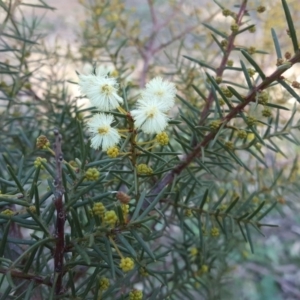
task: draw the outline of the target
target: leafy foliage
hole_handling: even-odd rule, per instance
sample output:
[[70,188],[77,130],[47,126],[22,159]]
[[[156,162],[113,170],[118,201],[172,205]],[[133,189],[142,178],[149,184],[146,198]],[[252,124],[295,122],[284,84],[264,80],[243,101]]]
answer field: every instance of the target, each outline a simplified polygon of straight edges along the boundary
[[[108,74],[119,79],[124,106],[111,112],[121,136],[119,155],[115,157],[106,152],[92,148],[85,125],[97,109],[80,106],[68,91],[63,76],[54,70],[50,75],[42,67],[60,59],[58,53],[50,53],[42,41],[42,34],[37,30],[40,19],[25,17],[22,5],[16,2],[0,0],[0,4],[6,16],[1,28],[1,52],[5,53],[6,60],[1,61],[1,155],[0,162],[1,204],[0,285],[1,299],[105,299],[183,299],[231,297],[224,283],[230,268],[230,254],[246,244],[255,252],[256,233],[263,234],[266,227],[277,227],[264,220],[274,208],[280,211],[277,204],[284,201],[283,195],[292,193],[297,172],[297,157],[291,164],[291,172],[277,166],[278,156],[289,157],[284,143],[299,145],[296,104],[292,109],[273,99],[279,88],[284,89],[283,98],[294,97],[299,103],[299,96],[296,91],[300,84],[284,77],[284,73],[300,61],[299,45],[294,24],[286,0],[281,0],[289,32],[291,52],[282,52],[275,28],[271,32],[277,57],[277,68],[268,75],[256,60],[257,54],[265,54],[265,50],[237,45],[237,37],[250,35],[255,25],[247,8],[247,0],[231,11],[215,1],[217,9],[232,22],[225,33],[210,17],[202,24],[211,33],[213,56],[200,57],[197,47],[191,50],[184,36],[191,32],[192,41],[203,38],[195,33],[199,25],[192,19],[191,24],[177,34],[173,32],[173,14],[161,22],[158,17],[161,13],[152,0],[148,0],[152,30],[148,37],[140,24],[127,22],[126,18],[131,14],[121,1],[81,2],[89,19],[78,34],[83,46],[75,58],[69,51],[62,58],[74,62],[82,61],[92,63],[93,73],[97,64],[109,61],[111,65]],[[159,144],[157,136],[145,133],[136,127],[131,112],[139,95],[138,87],[144,87],[147,78],[158,74],[170,75],[178,87],[177,106],[179,113],[170,120],[164,136],[170,140]],[[142,63],[142,70],[137,78],[132,64],[139,58]],[[29,4],[36,9],[53,10],[50,6],[40,0],[38,4]],[[168,31],[167,40],[159,40],[166,26]],[[180,7],[178,3],[171,6],[176,15]],[[199,18],[199,10],[192,17]],[[21,17],[15,18],[16,10]],[[260,5],[258,12],[265,10]]]

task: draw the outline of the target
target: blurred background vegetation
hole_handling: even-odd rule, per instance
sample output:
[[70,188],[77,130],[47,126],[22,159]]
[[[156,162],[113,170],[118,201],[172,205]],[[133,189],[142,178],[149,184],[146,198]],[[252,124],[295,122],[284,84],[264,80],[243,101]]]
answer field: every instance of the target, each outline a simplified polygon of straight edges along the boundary
[[[113,76],[117,76],[121,87],[143,88],[148,79],[160,75],[176,83],[180,96],[199,109],[204,106],[192,85],[204,88],[206,79],[203,69],[198,64],[183,57],[184,55],[204,61],[209,65],[218,65],[219,49],[211,35],[211,31],[203,23],[228,31],[232,20],[223,16],[219,7],[211,0],[172,0],[168,1],[120,0],[17,1],[1,0],[0,17],[1,53],[0,59],[1,117],[1,153],[8,153],[12,161],[23,155],[28,166],[32,164],[39,151],[33,150],[36,138],[42,133],[50,136],[54,128],[59,127],[64,137],[69,143],[64,145],[67,160],[75,158],[79,139],[77,135],[77,120],[84,118],[85,112],[81,110],[87,106],[86,99],[79,97],[76,72],[84,72],[95,64],[106,66]],[[243,193],[243,183],[247,182],[260,188],[262,195],[252,201],[268,200],[268,193],[277,199],[278,204],[265,222],[280,225],[276,228],[264,229],[265,238],[255,233],[255,254],[251,252],[248,244],[232,244],[231,252],[223,266],[226,282],[222,282],[222,299],[300,299],[300,217],[299,152],[300,136],[297,128],[292,139],[293,144],[286,145],[286,140],[278,139],[278,145],[282,152],[277,154],[263,149],[266,160],[264,166],[246,155],[242,158],[248,161],[248,167],[259,174],[252,176],[242,170],[226,175],[224,171],[223,179],[216,183],[219,189],[215,196],[222,194],[225,189],[231,190],[232,196]],[[283,52],[292,51],[290,40],[286,32],[287,27],[280,1],[253,1],[247,1],[251,24],[256,24],[256,31],[239,36],[235,44],[254,52],[253,57],[267,75],[276,69],[276,56],[270,28],[275,28]],[[282,124],[286,123],[295,109],[293,124],[298,125],[299,104],[281,89],[276,87],[270,93],[273,102],[292,109],[280,115]],[[288,0],[296,28],[300,28],[299,0]],[[290,81],[299,79],[299,66],[284,74]],[[234,6],[238,1],[218,0],[219,4],[234,10]],[[230,58],[235,66],[240,58],[240,53],[234,53]],[[266,5],[266,11],[260,15],[256,9],[261,5]],[[237,74],[227,72],[226,80],[233,80]],[[5,161],[1,160],[1,170],[5,169]],[[128,100],[132,103],[137,99],[134,95]],[[276,185],[269,187],[277,175]],[[10,14],[4,11],[9,6]],[[11,36],[20,36],[19,40]]]

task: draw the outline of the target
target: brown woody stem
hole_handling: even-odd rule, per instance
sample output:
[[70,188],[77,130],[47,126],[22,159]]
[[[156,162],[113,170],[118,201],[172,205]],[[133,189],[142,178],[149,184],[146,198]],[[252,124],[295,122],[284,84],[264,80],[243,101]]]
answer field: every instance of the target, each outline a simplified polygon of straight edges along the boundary
[[[216,77],[222,77],[224,71],[226,67],[229,57],[231,53],[234,49],[234,42],[236,37],[236,33],[232,32],[228,39],[228,43],[225,52],[224,50],[224,55],[220,64],[216,71]],[[199,125],[203,125],[209,113],[212,104],[214,99],[213,98],[213,94],[212,90],[211,90],[207,98],[207,100],[204,108],[201,114],[200,120],[199,121]],[[245,0],[241,6],[237,16],[236,22],[239,27],[242,23],[242,19],[246,11],[247,1],[248,0]]]
[[[214,138],[218,131],[208,133],[201,142],[195,146],[191,152],[183,158],[181,162],[171,171],[164,176],[161,180],[156,183],[149,193],[149,194],[154,196],[148,197],[144,203],[143,208],[145,209],[155,199],[155,195],[159,194],[162,189],[171,183],[172,183],[176,175],[178,175],[192,162],[194,158],[201,156],[203,150]],[[300,62],[300,50],[287,63],[285,68],[280,67],[268,77],[267,77],[256,87],[254,87],[244,99],[244,101],[232,109],[230,113],[223,118],[221,123],[225,125],[232,119],[236,117],[250,102],[255,102],[255,98],[258,92],[264,90],[270,86],[273,82],[283,80],[282,75],[286,70],[295,64]]]
[[56,245],[54,253],[54,270],[58,275],[55,289],[56,295],[60,294],[62,291],[63,267],[65,247],[64,232],[65,221],[66,217],[64,208],[63,199],[64,189],[62,179],[62,174],[63,156],[61,146],[62,138],[58,130],[54,130],[55,138],[55,142],[54,146],[56,166],[56,177],[54,181],[55,188],[54,199],[54,203],[56,210],[57,214],[56,225]]

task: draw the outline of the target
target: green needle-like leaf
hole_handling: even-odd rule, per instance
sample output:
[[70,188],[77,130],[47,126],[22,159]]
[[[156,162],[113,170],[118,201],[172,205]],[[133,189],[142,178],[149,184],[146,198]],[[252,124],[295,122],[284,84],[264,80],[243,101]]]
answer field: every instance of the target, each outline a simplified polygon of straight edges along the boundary
[[266,77],[262,70],[261,69],[251,56],[247,51],[243,50],[241,50],[241,52],[251,65],[256,71],[260,76],[263,81]]
[[289,33],[290,36],[293,44],[294,51],[295,55],[299,50],[299,46],[297,37],[296,32],[294,25],[294,23],[292,19],[288,5],[286,1],[287,0],[282,0],[282,4],[284,11],[287,23],[288,23]]

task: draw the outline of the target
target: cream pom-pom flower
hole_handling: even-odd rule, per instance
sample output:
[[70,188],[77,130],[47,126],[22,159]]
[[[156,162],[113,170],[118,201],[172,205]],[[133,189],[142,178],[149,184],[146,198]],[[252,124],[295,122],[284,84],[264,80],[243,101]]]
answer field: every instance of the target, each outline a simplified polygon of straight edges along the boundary
[[165,81],[160,77],[155,77],[146,84],[146,88],[144,90],[141,95],[143,99],[148,100],[154,100],[160,103],[160,108],[159,106],[160,111],[165,112],[166,112],[171,109],[174,105],[174,101],[176,94],[176,89],[175,84],[171,83],[172,82]]
[[134,120],[135,126],[140,129],[146,133],[159,133],[163,131],[166,127],[168,123],[168,119],[167,115],[163,112],[165,107],[162,103],[154,99],[152,100],[146,99],[148,100],[142,99],[138,100],[137,105],[137,109],[130,112]]
[[105,151],[111,147],[115,146],[119,142],[120,138],[120,136],[118,132],[115,128],[111,127],[111,123],[112,123],[114,119],[113,115],[109,114],[100,113],[94,115],[87,124],[89,130],[92,135],[91,142],[91,147],[97,150],[100,146]]
[[92,104],[94,106],[101,111],[110,111],[118,107],[123,103],[123,99],[118,95],[118,84],[115,78],[108,76],[106,71],[102,68],[97,68],[95,74],[91,73],[87,75],[81,74],[79,76],[79,85],[81,93],[86,95]]

